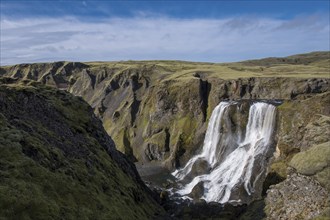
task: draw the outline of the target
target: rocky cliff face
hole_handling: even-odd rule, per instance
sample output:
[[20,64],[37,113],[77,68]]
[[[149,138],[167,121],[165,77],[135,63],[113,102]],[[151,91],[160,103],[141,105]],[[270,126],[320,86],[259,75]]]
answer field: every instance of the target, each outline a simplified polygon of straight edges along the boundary
[[164,214],[163,210],[155,201],[146,187],[142,182],[133,164],[123,155],[115,149],[115,144],[104,130],[100,120],[95,117],[90,106],[79,97],[75,97],[64,91],[59,91],[35,82],[25,81],[18,83],[11,79],[0,77],[0,218],[8,219],[147,219],[153,218]]
[[[96,114],[100,117],[107,132],[113,137],[118,149],[127,155],[134,161],[148,162],[153,161],[160,162],[165,166],[172,169],[185,163],[199,148],[202,144],[208,120],[213,109],[221,100],[230,99],[269,99],[292,100],[299,96],[316,94],[328,91],[330,81],[326,78],[318,78],[324,75],[325,68],[312,66],[317,69],[317,73],[308,78],[304,78],[283,77],[277,76],[280,72],[273,66],[264,67],[238,66],[222,65],[199,63],[171,62],[149,62],[88,63],[75,63],[61,62],[45,64],[26,64],[2,68],[1,72],[7,76],[32,79],[45,83],[70,92],[75,95],[81,96],[93,107]],[[284,70],[280,69],[283,75],[296,74],[295,70],[299,65],[292,68],[292,64]]]

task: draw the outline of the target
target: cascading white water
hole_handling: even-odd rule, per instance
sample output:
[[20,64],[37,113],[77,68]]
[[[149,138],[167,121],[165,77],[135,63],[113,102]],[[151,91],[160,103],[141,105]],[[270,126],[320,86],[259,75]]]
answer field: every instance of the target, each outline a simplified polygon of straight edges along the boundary
[[203,151],[199,154],[190,159],[183,169],[177,170],[173,173],[172,174],[180,180],[181,180],[191,171],[192,167],[197,160],[199,159],[203,159],[207,161],[212,167],[214,166],[217,160],[216,157],[216,150],[220,137],[219,129],[220,127],[220,123],[223,116],[225,109],[231,104],[228,102],[221,102],[213,111],[209,122],[203,146]]
[[[221,102],[213,111],[209,122],[204,142],[203,148],[201,153],[195,156],[188,161],[184,168],[177,170],[172,173],[179,181],[184,179],[191,171],[196,161],[201,160],[207,161],[211,169],[210,173],[197,176],[190,182],[176,192],[182,195],[188,195],[198,183],[203,182],[204,192],[202,198],[209,202],[214,201],[224,203],[229,201],[233,192],[242,186],[248,195],[254,192],[254,187],[260,176],[264,172],[265,166],[265,156],[272,141],[272,136],[274,128],[276,109],[273,105],[261,102],[253,104],[250,108],[245,137],[241,139],[239,132],[232,134],[229,129],[223,131],[221,124],[222,120],[229,127],[231,122],[226,121],[228,109],[231,105],[238,104],[233,102]],[[223,154],[227,147],[231,147],[231,151]],[[253,171],[257,169],[257,172]]]

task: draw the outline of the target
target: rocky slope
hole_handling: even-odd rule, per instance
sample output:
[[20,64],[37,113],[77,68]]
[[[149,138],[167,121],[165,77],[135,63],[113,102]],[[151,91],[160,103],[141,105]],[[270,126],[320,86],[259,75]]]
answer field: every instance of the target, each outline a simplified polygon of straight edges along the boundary
[[89,105],[80,98],[63,91],[59,91],[35,82],[25,81],[18,83],[11,79],[0,77],[0,219],[149,219],[158,217],[164,214],[163,209],[156,203],[151,194],[141,180],[133,164],[123,155],[115,149],[115,144],[104,130],[100,120],[95,117]]
[[289,100],[279,107],[279,124],[278,134],[277,153],[270,168],[268,177],[273,183],[282,182],[277,185],[271,186],[267,193],[265,210],[269,219],[330,219],[330,199],[329,195],[330,165],[330,110],[330,97],[329,92],[323,93],[311,96],[300,96],[295,100]]

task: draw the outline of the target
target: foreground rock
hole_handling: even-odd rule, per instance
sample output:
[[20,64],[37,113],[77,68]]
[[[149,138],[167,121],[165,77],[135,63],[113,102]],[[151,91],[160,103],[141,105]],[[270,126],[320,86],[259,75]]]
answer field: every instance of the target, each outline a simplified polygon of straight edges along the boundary
[[[291,100],[287,100],[278,108],[279,112],[279,120],[277,150],[274,160],[269,170],[268,179],[265,190],[271,185],[276,184],[267,191],[266,202],[266,212],[269,219],[312,219],[316,217],[320,219],[330,219],[329,201],[330,155],[330,138],[329,134],[330,130],[330,113],[329,92],[325,92],[320,94],[308,95],[300,95]],[[286,181],[278,183],[284,180]]]
[[101,123],[94,115],[91,108],[81,98],[75,97],[63,91],[59,91],[43,86],[38,83],[24,82],[19,84],[11,83],[11,79],[0,79],[0,219],[153,219],[164,215],[163,209],[155,202],[150,192],[142,182],[133,164],[127,160],[125,156],[116,150],[114,143],[104,130]]
[[265,209],[267,214],[267,219],[275,219],[273,220],[282,219],[313,219],[317,217],[324,217],[324,219],[328,219],[330,214],[330,203],[329,192],[325,188],[321,187],[319,183],[312,178],[298,174],[292,174],[283,182],[274,186],[267,192],[266,205]]

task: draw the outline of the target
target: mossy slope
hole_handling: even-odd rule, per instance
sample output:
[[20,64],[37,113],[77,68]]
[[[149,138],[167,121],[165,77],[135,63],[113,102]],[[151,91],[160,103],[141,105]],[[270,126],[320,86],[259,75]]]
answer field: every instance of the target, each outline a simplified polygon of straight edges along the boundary
[[113,141],[105,132],[99,120],[93,115],[92,110],[81,98],[75,97],[65,92],[55,90],[37,83],[25,82],[17,84],[11,84],[8,79],[1,79],[0,84],[0,219],[150,219],[163,214],[163,210],[152,198],[148,190],[143,184],[134,167],[123,155],[116,151]]

